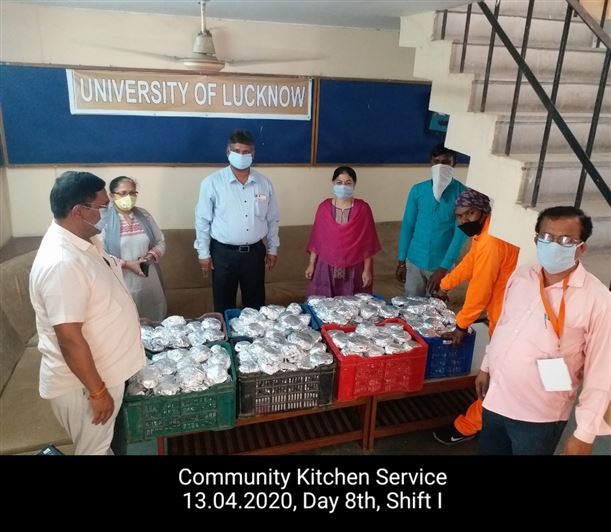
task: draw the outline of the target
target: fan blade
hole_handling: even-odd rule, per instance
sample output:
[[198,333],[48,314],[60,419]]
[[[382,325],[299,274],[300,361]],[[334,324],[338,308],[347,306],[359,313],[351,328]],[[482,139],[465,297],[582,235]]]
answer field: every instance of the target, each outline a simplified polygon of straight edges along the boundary
[[197,71],[210,73],[219,71],[225,66],[225,62],[213,57],[206,56],[201,54],[194,54],[190,56],[183,57],[147,51],[130,49],[110,46],[106,46],[107,49],[160,60],[169,61],[185,66],[190,71]]
[[148,51],[142,50],[130,49],[121,47],[109,46],[102,47],[105,49],[147,57],[169,61],[181,61],[181,57]]
[[254,59],[234,60],[224,59],[225,63],[230,66],[247,66],[269,64],[314,61],[326,59],[329,56],[320,54],[318,55],[314,55],[298,57],[299,56],[287,57],[266,58]]
[[103,46],[104,49],[160,60],[175,62],[179,63],[191,69],[198,69],[211,71],[219,71],[225,66],[238,67],[242,67],[271,64],[317,61],[327,59],[329,55],[321,54],[309,54],[298,51],[287,51],[273,50],[269,52],[269,57],[265,57],[265,51],[261,49],[260,57],[254,57],[242,59],[230,59],[216,58],[200,54],[194,54],[190,56],[181,56],[170,55],[149,51],[113,46]]
[[237,67],[244,66],[252,66],[270,64],[284,63],[295,62],[299,62],[306,61],[303,59],[262,59],[258,60],[246,60],[224,61],[229,66],[233,66]]

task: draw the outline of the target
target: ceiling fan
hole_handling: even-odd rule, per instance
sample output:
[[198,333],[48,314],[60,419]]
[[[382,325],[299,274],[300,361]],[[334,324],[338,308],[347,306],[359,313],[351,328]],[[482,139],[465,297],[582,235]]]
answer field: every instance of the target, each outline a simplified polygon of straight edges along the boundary
[[200,29],[195,38],[192,49],[193,55],[189,57],[178,58],[181,63],[188,67],[204,70],[208,72],[218,72],[225,66],[225,62],[217,58],[212,35],[208,29],[206,23],[206,7],[208,0],[200,0]]
[[326,54],[306,52],[297,50],[290,51],[290,57],[286,56],[287,51],[284,47],[272,50],[267,48],[267,53],[276,57],[259,58],[261,57],[236,60],[226,58],[221,60],[217,56],[212,34],[207,26],[206,9],[209,0],[199,0],[200,8],[200,29],[195,37],[192,48],[192,56],[178,56],[159,53],[148,50],[135,50],[122,47],[105,46],[109,49],[161,59],[168,60],[179,63],[191,71],[204,74],[220,72],[225,66],[239,66],[237,67],[277,63],[283,63],[321,60],[326,58]]
[[305,54],[298,52],[292,52],[292,57],[270,58],[266,59],[236,60],[220,59],[217,57],[212,35],[206,24],[206,7],[209,0],[200,0],[200,29],[195,38],[192,49],[193,55],[186,57],[177,57],[176,59],[185,66],[192,70],[207,73],[214,73],[223,69],[226,65],[237,66],[245,66],[263,64],[286,62],[298,62],[306,60],[314,60],[323,59],[322,55]]

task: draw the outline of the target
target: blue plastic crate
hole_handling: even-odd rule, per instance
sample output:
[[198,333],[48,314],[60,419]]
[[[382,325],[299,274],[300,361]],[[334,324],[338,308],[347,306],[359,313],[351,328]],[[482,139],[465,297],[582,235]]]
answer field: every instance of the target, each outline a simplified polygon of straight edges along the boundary
[[431,379],[451,377],[467,374],[470,372],[474,350],[476,335],[475,330],[465,337],[464,341],[458,348],[454,348],[449,340],[444,340],[439,337],[422,337],[428,345],[428,353],[425,374],[425,379]]
[[[227,309],[224,313],[224,317],[227,330],[227,334],[229,338],[232,338],[233,336],[231,332],[230,321],[232,319],[240,316],[242,309],[236,308],[232,309]],[[307,314],[311,316],[311,320],[310,327],[316,330],[320,330],[320,326],[315,326],[315,317],[308,305],[304,304],[300,304],[303,313]]]
[[310,305],[306,304],[307,310],[308,312],[311,316],[311,327],[316,330],[320,330],[323,324],[321,320],[318,317],[315,311]]
[[230,320],[237,317],[241,314],[241,309],[237,308],[233,308],[235,309],[229,309],[225,310],[224,315],[224,317],[227,329],[227,334],[229,338],[232,337],[230,325]]

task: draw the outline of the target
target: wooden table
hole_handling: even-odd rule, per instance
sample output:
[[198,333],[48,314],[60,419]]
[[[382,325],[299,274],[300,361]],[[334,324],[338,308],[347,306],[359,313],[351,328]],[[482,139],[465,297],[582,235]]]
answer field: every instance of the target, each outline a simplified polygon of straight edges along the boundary
[[162,437],[158,438],[158,453],[163,454],[167,450],[168,454],[198,454],[209,455],[226,454],[263,455],[292,453],[352,441],[359,441],[365,449],[368,441],[372,401],[368,396],[347,402],[335,402],[330,405],[314,409],[306,409],[238,419],[235,428],[222,431],[207,431],[167,438]]
[[204,455],[234,454],[253,455],[267,455],[292,453],[352,441],[359,441],[364,449],[373,450],[376,438],[438,427],[451,423],[457,414],[464,412],[475,396],[474,391],[475,374],[459,377],[425,381],[423,388],[417,392],[385,394],[360,398],[350,401],[333,403],[324,407],[284,412],[238,419],[235,428],[222,431],[205,431],[166,438],[161,436],[157,441],[159,454]]
[[457,377],[425,381],[423,388],[417,392],[382,394],[371,397],[372,404],[370,408],[371,413],[368,430],[367,449],[373,449],[376,438],[394,435],[409,432],[430,429],[450,424],[458,414],[463,413],[475,398],[474,384],[475,374]]

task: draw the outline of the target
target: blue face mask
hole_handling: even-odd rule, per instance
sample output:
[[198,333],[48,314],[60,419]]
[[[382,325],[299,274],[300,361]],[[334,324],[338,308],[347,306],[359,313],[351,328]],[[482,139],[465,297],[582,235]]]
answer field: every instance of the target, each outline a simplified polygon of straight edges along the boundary
[[563,246],[554,242],[547,243],[543,242],[537,242],[537,254],[538,260],[542,267],[550,274],[556,274],[571,269],[575,264],[575,256],[577,245],[567,246]]
[[252,164],[253,160],[252,154],[240,154],[236,152],[230,151],[228,155],[228,160],[231,166],[237,169],[242,170],[249,168]]
[[354,187],[350,185],[335,184],[333,187],[333,192],[337,198],[351,198],[353,195]]

